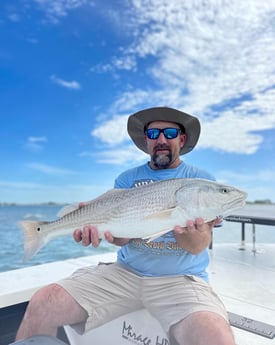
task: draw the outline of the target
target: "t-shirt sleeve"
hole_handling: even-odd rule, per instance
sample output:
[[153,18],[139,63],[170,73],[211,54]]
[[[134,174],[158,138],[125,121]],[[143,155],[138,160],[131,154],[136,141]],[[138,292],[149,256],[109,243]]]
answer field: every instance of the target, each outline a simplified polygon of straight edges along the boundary
[[126,174],[125,172],[121,174],[115,179],[114,186],[114,188],[122,189],[125,188],[131,188],[129,180],[128,174]]
[[202,169],[191,166],[186,166],[186,170],[184,172],[184,177],[189,178],[197,178],[206,179],[214,181],[216,181],[215,177],[213,175],[206,171]]

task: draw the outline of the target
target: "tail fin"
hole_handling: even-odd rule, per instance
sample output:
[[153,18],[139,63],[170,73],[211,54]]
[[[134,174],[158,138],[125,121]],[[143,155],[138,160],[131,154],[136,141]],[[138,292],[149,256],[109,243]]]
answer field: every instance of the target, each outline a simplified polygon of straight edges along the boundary
[[26,262],[36,253],[44,246],[45,242],[42,236],[39,236],[39,232],[37,230],[38,226],[45,223],[44,222],[30,221],[21,221],[19,224],[24,233],[24,256],[23,261]]

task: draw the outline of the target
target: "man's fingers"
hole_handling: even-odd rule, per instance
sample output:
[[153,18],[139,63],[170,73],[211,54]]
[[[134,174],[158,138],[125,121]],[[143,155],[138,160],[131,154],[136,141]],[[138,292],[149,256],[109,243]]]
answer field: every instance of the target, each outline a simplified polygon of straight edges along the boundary
[[198,231],[202,231],[205,230],[205,226],[204,223],[205,225],[203,218],[197,218],[195,221],[195,226]]
[[84,226],[83,230],[82,231],[82,244],[85,246],[87,246],[91,244],[92,243],[91,236],[91,228],[88,226]]
[[177,226],[174,229],[175,233],[178,234],[190,233],[196,231],[203,231],[205,226],[204,223],[205,225],[203,218],[198,218],[194,221],[192,220],[188,220],[185,227]]
[[76,229],[73,233],[73,237],[76,242],[81,242],[82,240],[82,230],[80,229]]
[[85,225],[82,230],[80,229],[78,229],[74,230],[73,235],[74,240],[77,242],[82,242],[83,247],[84,246],[89,246],[91,243],[92,245],[92,246],[96,247],[100,244],[101,240],[98,235],[98,232],[96,227],[88,225]]
[[105,235],[105,239],[110,243],[114,243],[114,238],[111,233],[107,231],[104,235]]

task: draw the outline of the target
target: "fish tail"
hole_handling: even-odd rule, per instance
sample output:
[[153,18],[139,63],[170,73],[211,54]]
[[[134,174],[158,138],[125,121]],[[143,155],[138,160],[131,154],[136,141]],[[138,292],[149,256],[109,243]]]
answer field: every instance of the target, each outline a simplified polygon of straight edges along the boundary
[[46,222],[28,221],[22,221],[18,223],[20,227],[23,231],[24,235],[24,256],[23,261],[26,262],[36,253],[44,246],[45,242],[41,236],[39,236],[39,231],[38,233],[37,229],[40,225],[45,223]]

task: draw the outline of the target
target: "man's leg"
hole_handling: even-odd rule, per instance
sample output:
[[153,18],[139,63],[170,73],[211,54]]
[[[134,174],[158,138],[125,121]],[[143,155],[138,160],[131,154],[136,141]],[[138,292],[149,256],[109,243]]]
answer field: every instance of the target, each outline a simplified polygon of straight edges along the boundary
[[178,345],[203,345],[207,344],[216,345],[235,345],[234,337],[230,326],[228,322],[221,316],[212,312],[195,312],[181,321],[175,325],[171,327],[170,332],[171,336],[177,341]]
[[16,336],[16,340],[20,340],[35,335],[47,335],[56,336],[58,327],[63,325],[84,322],[87,317],[87,313],[72,297],[67,291],[57,284],[51,284],[37,291],[33,296],[30,301]]

